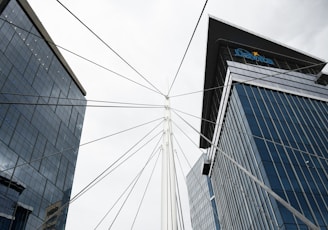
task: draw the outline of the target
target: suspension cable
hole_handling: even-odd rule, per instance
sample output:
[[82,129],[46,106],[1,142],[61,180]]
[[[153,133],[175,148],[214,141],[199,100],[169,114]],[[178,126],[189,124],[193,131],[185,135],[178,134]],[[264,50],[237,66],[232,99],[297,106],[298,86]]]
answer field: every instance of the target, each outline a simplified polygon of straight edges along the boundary
[[135,84],[154,92],[161,95],[163,95],[153,89],[149,87],[135,81],[106,67],[79,54],[68,49],[64,47],[54,43],[53,41],[47,40],[41,36],[30,31],[11,22],[5,19],[0,17],[0,21],[1,20],[9,24],[37,37],[38,38],[43,40],[49,44],[53,45],[77,57],[105,70],[119,77],[129,81]]
[[113,108],[132,109],[152,109],[157,108],[157,109],[162,108],[165,106],[158,107],[160,106],[127,106],[109,105],[97,105],[83,104],[85,105],[79,104],[69,104],[51,103],[39,103],[21,102],[14,102],[12,101],[8,102],[0,101],[0,104],[5,105],[24,105],[43,106],[53,106],[72,107],[80,107],[99,108]]
[[[229,127],[225,123],[223,127],[232,131],[244,134],[244,135],[251,136],[259,137],[260,138],[267,141],[273,141],[267,138],[253,135],[247,132],[243,131],[233,128]],[[296,150],[302,154],[304,154],[310,156],[311,156],[325,160],[328,160],[328,158],[308,152],[304,150],[296,149],[295,147],[291,146],[289,146],[290,149],[295,150]],[[213,124],[217,124],[216,123],[196,116],[182,111],[181,110],[173,109],[171,108],[174,113],[175,113],[179,112],[190,116]],[[184,132],[177,124],[173,122],[178,129],[182,132]],[[186,135],[188,134],[184,133],[185,136],[188,136]],[[194,145],[196,145],[195,142]],[[190,139],[191,141],[191,138]]]
[[191,125],[179,115],[177,114],[180,118],[182,120],[189,126],[197,133],[208,142],[211,146],[217,150],[226,158],[244,173],[254,182],[267,192],[269,194],[278,202],[282,205],[309,227],[311,229],[319,230],[318,226],[314,224],[305,216],[292,206],[276,193],[269,187],[266,185],[250,172],[231,157],[223,151],[217,146],[209,140],[206,136],[201,133]]
[[[196,180],[204,195],[205,194],[207,193],[203,187],[199,179],[195,174],[196,173],[192,170],[192,166],[191,164],[186,156],[185,151],[184,153],[183,149],[180,144],[175,135],[173,135],[174,138],[183,156],[189,167],[191,171],[190,171]],[[218,216],[219,216],[216,209],[214,208],[213,208],[215,216],[215,218],[219,219],[218,218]],[[180,167],[181,167],[181,171],[183,172],[180,160],[178,155],[177,153],[177,157]],[[207,196],[209,202],[211,203],[211,198]],[[187,176],[183,177],[186,178],[186,177]],[[186,180],[185,182],[187,183]]]
[[188,138],[191,143],[193,143],[194,146],[203,154],[204,153],[198,146],[185,132],[184,130],[183,132],[183,129],[173,121],[172,122],[184,135],[184,136]]
[[[160,131],[153,137],[145,143],[130,155],[125,159],[119,163],[113,168],[105,174],[100,177],[98,177],[96,181],[93,183],[86,189],[80,194],[79,195],[74,197],[74,201],[73,198],[70,203],[74,202],[77,199],[92,188],[101,181],[105,178],[120,166],[133,156],[138,152],[144,147],[152,141],[163,132],[161,131]],[[119,159],[119,160],[123,159],[123,157]],[[116,162],[111,166],[114,166]],[[140,142],[136,143],[139,144]]]
[[85,193],[84,191],[86,190],[95,183],[97,183],[97,180],[103,175],[120,160],[125,156],[136,146],[143,140],[159,126],[162,122],[157,125],[151,130],[143,137],[136,143],[127,151],[121,156],[116,160],[100,174],[95,178],[86,186],[72,198],[67,202],[62,205],[58,210],[58,211],[47,217],[44,221],[37,229],[39,229],[50,219],[54,216],[55,216],[57,212],[62,210],[65,207],[76,200],[78,198],[82,195],[79,194],[83,194]]
[[35,97],[35,101],[39,101],[39,99],[56,99],[62,101],[67,101],[70,103],[72,102],[70,101],[75,101],[84,103],[85,102],[101,103],[106,104],[113,104],[132,105],[138,106],[161,107],[162,109],[163,105],[155,104],[138,103],[132,102],[112,101],[103,100],[85,99],[83,97],[83,99],[64,97],[45,96],[40,95],[26,94],[17,93],[9,92],[0,92],[0,94],[4,95],[17,96],[22,97],[25,99],[29,98],[34,99]]
[[173,108],[171,107],[170,109],[184,114],[187,115],[189,115],[190,116],[201,120],[215,125],[216,123],[216,122],[202,118],[191,114],[178,109]]
[[126,203],[134,188],[141,176],[144,170],[149,163],[151,159],[155,156],[155,152],[153,152],[148,160],[140,172],[139,171],[138,178],[133,186],[130,191],[120,208],[119,211],[115,217],[112,223],[108,229],[109,230],[111,229],[117,218],[125,204]]
[[109,135],[92,140],[79,145],[78,147],[73,147],[67,148],[63,150],[47,155],[40,158],[35,159],[19,164],[15,166],[0,170],[0,172],[4,172],[15,168],[20,167],[24,165],[43,160],[43,159],[51,157],[59,154],[63,154],[65,152],[70,150],[74,150],[76,148],[80,147],[103,140],[108,138],[125,132],[141,127],[159,120],[163,119],[164,118],[159,118],[154,120],[153,120],[127,129],[114,133]]
[[157,155],[156,161],[153,168],[150,176],[147,183],[145,190],[144,190],[142,198],[138,206],[138,209],[134,218],[132,225],[130,229],[132,230],[134,226],[136,220],[142,205],[144,199],[149,186],[151,180],[153,176],[154,172],[155,169],[160,155],[161,155],[161,152],[159,152],[158,157]]
[[[185,229],[184,224],[184,220],[182,210],[181,199],[179,185],[177,174],[178,173],[175,173],[176,181],[176,187],[177,193],[176,198],[178,205],[178,215],[180,222],[179,220],[180,226],[180,228],[183,230]],[[177,172],[176,167],[176,163],[174,163],[174,171]],[[176,154],[176,151],[175,152]]]
[[[293,69],[284,71],[285,72],[277,72],[274,74],[262,74],[265,76],[258,78],[254,78],[239,82],[233,82],[230,84],[214,87],[209,88],[201,90],[175,95],[169,97],[171,98],[185,96],[198,93],[202,93],[218,89],[222,89],[229,86],[234,86],[234,85],[247,83],[253,81],[266,79],[265,78],[273,77],[279,75],[288,74],[288,73],[306,69],[322,65],[327,64],[328,62],[322,62],[320,63],[311,65],[303,67]],[[262,67],[258,66],[256,67],[260,68]],[[262,69],[264,69],[263,67]],[[274,71],[273,69],[272,71]]]
[[178,75],[184,60],[189,49],[191,43],[196,31],[202,16],[208,1],[209,0],[206,0],[203,7],[200,15],[197,22],[193,32],[186,49],[184,54],[177,71],[175,75],[174,79],[170,87],[167,95],[170,95],[171,90],[173,86]]
[[[138,176],[137,174],[137,177],[135,177],[127,188],[120,196],[112,206],[106,213],[98,223],[94,229],[97,229],[107,216],[116,205],[126,192],[129,187],[133,184],[133,180],[134,182]],[[162,138],[163,134],[161,137],[155,146],[155,147],[150,156],[144,167],[149,163],[150,159],[152,159],[154,155],[155,151],[156,147],[157,149],[158,144]],[[157,136],[159,135],[156,135],[152,140]],[[147,144],[150,142],[146,143]]]
[[118,57],[141,77],[150,85],[160,94],[164,96],[164,94],[155,86],[146,78],[138,71],[126,60],[116,51],[107,43],[98,35],[89,27],[80,19],[59,0],[55,0],[67,11],[77,20],[90,32],[103,44],[108,48]]

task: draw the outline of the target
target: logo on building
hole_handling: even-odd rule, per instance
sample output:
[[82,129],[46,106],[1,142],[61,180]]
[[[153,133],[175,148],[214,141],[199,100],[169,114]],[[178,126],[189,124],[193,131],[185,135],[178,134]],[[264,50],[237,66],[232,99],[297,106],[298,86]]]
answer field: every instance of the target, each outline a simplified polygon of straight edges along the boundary
[[237,48],[236,50],[235,48],[235,52],[234,56],[243,57],[247,59],[264,63],[272,65],[274,65],[274,63],[272,59],[268,58],[265,57],[260,55],[257,51],[250,52],[247,50],[241,48]]

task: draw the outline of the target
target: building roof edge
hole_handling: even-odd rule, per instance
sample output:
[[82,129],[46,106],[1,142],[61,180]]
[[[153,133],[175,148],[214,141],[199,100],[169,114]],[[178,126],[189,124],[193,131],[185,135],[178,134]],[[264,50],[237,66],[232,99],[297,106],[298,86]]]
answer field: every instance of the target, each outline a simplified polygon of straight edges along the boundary
[[209,18],[219,21],[235,28],[251,34],[264,39],[271,42],[276,43],[276,44],[284,47],[290,49],[307,56],[322,62],[326,62],[327,61],[323,59],[311,54],[307,52],[294,47],[283,43],[281,42],[266,36],[266,35],[261,34],[237,25],[231,22],[229,22],[225,20],[210,14],[209,13]]
[[59,50],[53,41],[43,25],[27,1],[28,0],[17,0],[17,1],[21,6],[38,30],[45,41],[49,46],[55,54],[64,67],[77,85],[78,87],[81,91],[84,96],[86,96],[86,91],[72,70]]

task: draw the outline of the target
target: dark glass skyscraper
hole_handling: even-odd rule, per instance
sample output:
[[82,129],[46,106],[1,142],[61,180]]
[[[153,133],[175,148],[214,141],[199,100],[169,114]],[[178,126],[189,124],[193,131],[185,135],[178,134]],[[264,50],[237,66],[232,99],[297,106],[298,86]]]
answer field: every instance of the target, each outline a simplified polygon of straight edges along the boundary
[[[208,149],[208,156],[211,161],[208,173],[211,179],[217,203],[221,229],[327,229],[328,223],[328,101],[327,74],[323,73],[324,61],[299,52],[214,19],[210,17],[209,25],[204,89],[215,89],[204,91],[201,133],[204,134],[200,141],[200,147]],[[208,120],[215,121],[215,125],[206,121]]]
[[85,112],[85,91],[71,70],[30,7],[25,0],[0,0],[0,229],[64,229],[65,225],[68,206],[63,204],[69,202]]

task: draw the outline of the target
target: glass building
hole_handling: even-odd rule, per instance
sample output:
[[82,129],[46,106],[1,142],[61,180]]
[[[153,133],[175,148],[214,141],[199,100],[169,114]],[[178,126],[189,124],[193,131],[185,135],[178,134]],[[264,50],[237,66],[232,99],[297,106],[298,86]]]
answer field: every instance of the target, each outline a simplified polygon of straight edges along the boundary
[[[324,61],[263,38],[210,17],[209,25],[204,89],[213,89],[204,91],[201,131],[203,135],[200,141],[200,147],[207,149],[207,156],[210,160],[210,166],[206,172],[211,179],[218,209],[217,210],[221,229],[327,229],[328,223],[328,74],[323,72]],[[214,121],[214,124],[206,121]]]
[[206,175],[202,175],[203,166],[207,161],[206,154],[203,154],[198,160],[188,174],[186,178],[189,199],[190,213],[191,222],[193,230],[220,230],[219,224],[216,205],[215,199],[210,178]]
[[0,0],[0,229],[64,229],[70,196],[79,146],[85,111],[85,91],[34,13],[26,0]]

